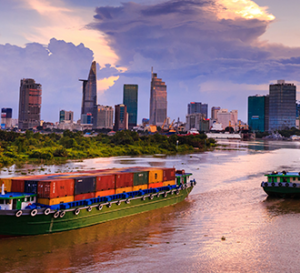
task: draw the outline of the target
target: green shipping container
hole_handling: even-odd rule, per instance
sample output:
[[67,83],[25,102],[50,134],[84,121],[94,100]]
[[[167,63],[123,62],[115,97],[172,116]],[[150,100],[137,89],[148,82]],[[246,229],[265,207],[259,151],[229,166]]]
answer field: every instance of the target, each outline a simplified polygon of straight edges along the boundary
[[148,171],[144,171],[140,172],[135,172],[133,178],[133,185],[136,186],[141,185],[148,184],[148,175],[149,177]]

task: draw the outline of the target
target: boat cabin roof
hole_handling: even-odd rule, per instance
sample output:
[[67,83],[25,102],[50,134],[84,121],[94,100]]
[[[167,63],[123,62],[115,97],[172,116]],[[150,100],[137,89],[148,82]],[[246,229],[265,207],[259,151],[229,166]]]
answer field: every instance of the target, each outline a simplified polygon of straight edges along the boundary
[[36,194],[26,193],[15,193],[11,192],[5,193],[3,196],[0,191],[0,199],[16,199],[26,197],[32,197],[36,196]]
[[264,175],[267,176],[277,176],[275,177],[280,176],[294,177],[298,177],[300,176],[300,172],[286,172],[282,171],[284,172],[274,172]]
[[193,174],[191,173],[177,174],[176,172],[175,176],[190,176]]

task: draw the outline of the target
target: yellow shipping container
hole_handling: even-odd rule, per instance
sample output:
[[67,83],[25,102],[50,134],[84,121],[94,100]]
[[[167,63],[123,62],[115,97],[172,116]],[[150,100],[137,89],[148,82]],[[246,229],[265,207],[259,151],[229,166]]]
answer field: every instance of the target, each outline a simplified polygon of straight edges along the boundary
[[167,181],[163,182],[163,186],[172,186],[176,184],[175,180],[169,180],[171,181]]
[[149,170],[149,183],[155,183],[162,182],[163,180],[163,170],[159,169],[153,169]]
[[116,189],[116,194],[124,193],[125,192],[129,192],[133,191],[133,187],[123,187],[125,188],[120,188]]
[[65,196],[67,197],[62,197],[49,199],[45,198],[39,198],[37,199],[37,203],[43,204],[46,205],[56,205],[56,204],[72,202],[74,201],[74,196]]
[[133,186],[133,191],[137,191],[141,190],[148,189],[148,184],[144,184],[144,185]]
[[0,193],[2,189],[2,185],[4,184],[4,191],[7,192],[11,192],[11,178],[4,178],[0,179]]

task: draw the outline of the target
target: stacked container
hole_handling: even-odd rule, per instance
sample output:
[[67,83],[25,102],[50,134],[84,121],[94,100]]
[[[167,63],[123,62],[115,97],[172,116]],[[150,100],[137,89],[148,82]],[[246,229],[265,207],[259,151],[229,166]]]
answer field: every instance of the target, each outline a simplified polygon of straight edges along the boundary
[[119,171],[115,176],[116,188],[116,194],[128,192],[133,191],[133,173],[131,173]]
[[96,176],[96,185],[95,192],[96,190],[95,196],[97,197],[101,197],[105,196],[114,195],[116,192],[116,183],[115,174],[111,174],[108,172],[105,172],[101,173],[97,173]]
[[161,169],[153,169],[149,170],[149,182],[148,187],[149,189],[153,188],[162,187],[163,185],[163,170]]

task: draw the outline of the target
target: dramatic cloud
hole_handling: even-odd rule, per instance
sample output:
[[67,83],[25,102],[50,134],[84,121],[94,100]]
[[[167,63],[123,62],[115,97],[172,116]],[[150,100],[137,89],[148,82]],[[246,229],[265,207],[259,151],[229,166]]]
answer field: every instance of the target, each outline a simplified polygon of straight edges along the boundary
[[[275,17],[267,13],[266,8],[260,7],[251,0],[174,0],[153,4],[141,4],[130,2],[117,7],[106,6],[97,8],[94,22],[88,25],[93,29],[97,29],[106,35],[109,44],[119,57],[119,65],[129,69],[118,79],[138,77],[148,78],[151,65],[167,83],[169,92],[168,97],[169,105],[178,105],[178,98],[183,96],[181,86],[185,86],[184,97],[187,102],[197,100],[214,104],[213,96],[209,101],[203,101],[202,97],[209,98],[203,93],[207,84],[215,81],[235,84],[242,87],[244,83],[253,85],[266,84],[273,80],[283,78],[294,80],[298,79],[300,60],[296,58],[291,58],[300,56],[300,48],[291,49],[280,45],[272,45],[260,42],[259,38],[265,31]],[[257,88],[253,88],[251,92],[246,88],[239,92],[245,97]],[[232,96],[222,101],[232,106]],[[245,112],[246,105],[233,107]],[[169,115],[176,114],[176,110],[169,107]],[[222,97],[221,91],[216,96]],[[220,107],[229,108],[226,104]],[[149,99],[145,95],[143,99]]]
[[[82,44],[76,45],[52,38],[47,46],[36,43],[30,43],[24,48],[8,44],[4,45],[0,45],[0,81],[1,107],[13,107],[13,118],[18,118],[18,109],[20,80],[23,78],[32,78],[38,83],[42,84],[42,109],[41,118],[48,121],[58,121],[59,114],[59,110],[63,109],[74,111],[75,118],[79,118],[81,109],[82,91],[81,83],[77,79],[86,79],[93,59],[93,52]],[[117,73],[117,70],[108,65],[102,70],[98,65],[98,79],[105,78],[112,74]]]

